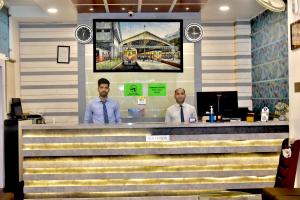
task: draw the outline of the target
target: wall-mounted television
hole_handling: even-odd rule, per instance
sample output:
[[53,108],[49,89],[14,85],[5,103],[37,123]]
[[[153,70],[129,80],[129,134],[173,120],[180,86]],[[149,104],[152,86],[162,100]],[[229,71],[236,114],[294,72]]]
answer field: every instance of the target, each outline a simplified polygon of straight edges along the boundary
[[94,72],[183,72],[183,33],[182,20],[135,20],[113,19],[93,19],[93,65]]

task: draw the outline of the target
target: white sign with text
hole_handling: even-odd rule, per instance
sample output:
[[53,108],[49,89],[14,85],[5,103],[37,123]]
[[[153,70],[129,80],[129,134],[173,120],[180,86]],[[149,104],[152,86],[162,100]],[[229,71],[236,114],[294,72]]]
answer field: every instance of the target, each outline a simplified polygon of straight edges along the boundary
[[146,136],[146,142],[159,142],[166,141],[170,141],[170,136],[168,135],[150,135]]

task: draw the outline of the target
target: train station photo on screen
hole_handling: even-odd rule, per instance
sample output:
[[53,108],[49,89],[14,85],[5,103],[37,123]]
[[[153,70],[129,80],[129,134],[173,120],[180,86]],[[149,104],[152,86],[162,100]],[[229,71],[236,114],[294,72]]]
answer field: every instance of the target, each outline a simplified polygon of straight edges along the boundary
[[152,72],[156,71],[161,72],[183,72],[182,43],[182,20],[167,20],[169,21],[153,20],[149,21],[145,20],[106,20],[94,19],[93,27],[94,63],[94,72],[110,72],[114,71],[119,72],[130,72],[147,71]]

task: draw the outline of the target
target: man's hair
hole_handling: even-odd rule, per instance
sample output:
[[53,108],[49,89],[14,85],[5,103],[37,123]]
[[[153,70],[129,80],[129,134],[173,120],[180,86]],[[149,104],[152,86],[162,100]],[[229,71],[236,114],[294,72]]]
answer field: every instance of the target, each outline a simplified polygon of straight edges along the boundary
[[182,88],[177,88],[175,91],[175,95],[178,90],[183,90],[185,95],[185,90]]
[[102,84],[108,84],[106,85],[110,86],[110,82],[106,79],[104,78],[100,78],[98,81],[98,87]]

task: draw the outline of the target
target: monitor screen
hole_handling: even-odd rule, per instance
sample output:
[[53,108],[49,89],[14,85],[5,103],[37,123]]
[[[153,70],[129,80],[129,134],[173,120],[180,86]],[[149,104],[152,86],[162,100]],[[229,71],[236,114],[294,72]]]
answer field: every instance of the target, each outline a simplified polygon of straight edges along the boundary
[[204,115],[208,112],[210,111],[210,106],[213,106],[214,113],[220,113],[224,115],[222,116],[226,116],[231,117],[231,115],[235,115],[238,109],[238,98],[237,91],[222,91],[220,92],[197,92],[197,111],[199,116],[203,116]]
[[182,20],[136,20],[114,19],[94,19],[93,22],[93,71],[96,72],[183,72],[183,31]]

